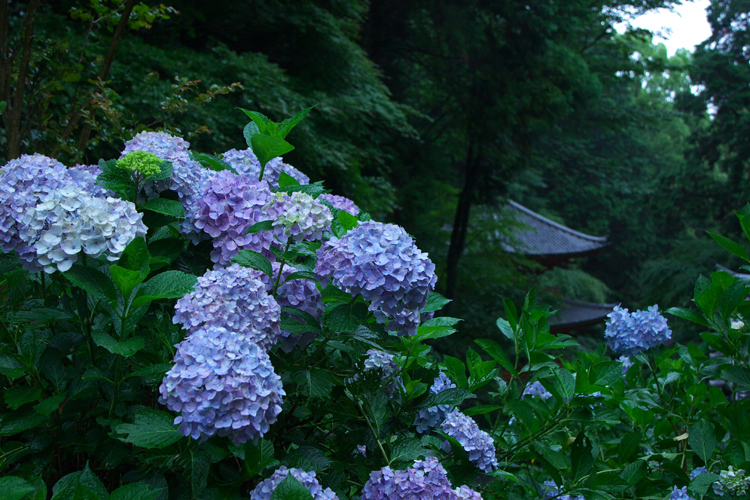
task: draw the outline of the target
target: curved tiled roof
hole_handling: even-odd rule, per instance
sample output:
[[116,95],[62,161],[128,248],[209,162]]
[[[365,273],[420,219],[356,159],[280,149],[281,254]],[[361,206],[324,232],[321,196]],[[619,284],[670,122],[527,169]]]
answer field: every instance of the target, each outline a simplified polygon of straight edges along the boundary
[[553,333],[557,332],[573,330],[590,326],[600,323],[606,320],[608,314],[612,312],[614,308],[617,304],[600,304],[568,299],[563,299],[562,304],[557,313],[550,317],[549,322],[550,328]]
[[606,236],[600,237],[588,235],[574,230],[550,220],[509,199],[508,207],[515,212],[514,217],[524,226],[516,230],[514,237],[518,244],[514,245],[503,243],[504,249],[511,253],[517,253],[533,257],[575,257],[588,255],[596,252],[609,244]]

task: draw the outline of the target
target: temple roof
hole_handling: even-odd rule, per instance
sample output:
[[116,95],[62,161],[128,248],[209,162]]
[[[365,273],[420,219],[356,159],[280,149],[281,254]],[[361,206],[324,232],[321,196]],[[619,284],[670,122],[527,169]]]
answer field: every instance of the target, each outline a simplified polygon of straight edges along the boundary
[[562,258],[573,257],[581,257],[594,254],[609,244],[605,235],[601,237],[588,235],[574,230],[550,220],[509,199],[508,208],[515,212],[514,217],[525,226],[519,228],[514,235],[517,244],[513,246],[506,243],[502,244],[504,249],[511,253],[519,253],[531,257],[543,258],[548,257]]
[[608,314],[612,312],[614,308],[617,304],[599,304],[568,299],[564,299],[559,311],[549,319],[550,329],[552,333],[556,333],[567,332],[588,327],[605,321]]

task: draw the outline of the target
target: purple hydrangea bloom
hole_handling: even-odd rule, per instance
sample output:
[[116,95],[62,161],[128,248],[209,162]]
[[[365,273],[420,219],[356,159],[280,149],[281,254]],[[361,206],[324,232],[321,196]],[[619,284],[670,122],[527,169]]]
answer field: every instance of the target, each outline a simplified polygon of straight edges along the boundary
[[267,479],[258,484],[254,490],[250,492],[250,500],[270,500],[276,487],[290,474],[307,488],[314,500],[338,500],[337,495],[329,488],[323,488],[317,480],[315,472],[307,472],[300,469],[281,466]]
[[[416,417],[415,423],[417,432],[422,433],[432,431],[442,424],[448,414],[454,410],[455,406],[446,404],[429,407],[419,411]],[[441,371],[439,375],[435,380],[429,391],[433,394],[437,394],[446,389],[458,387]]]
[[102,173],[101,168],[95,165],[85,165],[79,164],[67,169],[67,175],[75,185],[83,187],[92,195],[103,198],[116,196],[113,192],[102,187],[97,181],[98,175]]
[[398,373],[399,369],[398,365],[393,360],[394,356],[386,352],[374,349],[367,350],[367,358],[365,361],[364,370],[367,371],[381,369],[383,374],[383,378],[387,379],[392,377]]
[[700,475],[708,473],[708,471],[706,467],[702,466],[694,469],[690,472],[689,477],[691,481],[696,477]]
[[273,297],[269,295],[266,285],[261,278],[266,275],[262,272],[232,264],[228,267],[209,271],[199,278],[193,291],[177,301],[173,322],[182,324],[184,328],[191,332],[211,326],[222,327],[257,344],[266,351],[276,343],[280,328],[280,307]]
[[185,153],[189,150],[190,144],[183,139],[169,134],[165,132],[141,132],[125,143],[125,145],[122,156],[134,151],[143,151],[151,153],[162,159],[166,159],[180,153]]
[[217,173],[212,182],[205,188],[202,196],[196,204],[195,225],[210,235],[213,239],[214,249],[211,253],[211,260],[222,266],[229,265],[232,257],[236,256],[240,249],[250,249],[261,253],[270,259],[275,260],[270,248],[273,243],[284,244],[285,238],[283,231],[279,229],[272,231],[263,231],[247,234],[248,230],[257,222],[268,220],[263,208],[271,198],[271,193],[266,184],[252,181],[225,170]]
[[544,482],[545,488],[545,499],[566,500],[585,500],[584,496],[578,495],[580,496],[573,497],[569,495],[560,495],[560,489],[552,480],[548,480]]
[[331,203],[334,208],[345,211],[354,216],[356,216],[360,213],[360,209],[355,205],[353,201],[345,197],[327,193],[319,196],[319,199],[323,199]]
[[626,356],[631,356],[662,344],[671,338],[671,331],[667,324],[667,320],[658,311],[658,305],[650,306],[647,311],[639,310],[631,313],[617,305],[608,316],[611,320],[606,324],[605,337],[609,346],[614,352]]
[[551,398],[552,394],[544,388],[544,387],[539,381],[535,381],[535,382],[527,386],[524,391],[522,397],[528,395],[532,397],[539,397],[545,400]]
[[285,394],[279,377],[275,372],[266,351],[243,336],[216,326],[209,326],[195,331],[185,340],[178,345],[173,367],[167,372],[159,390],[159,403],[180,414],[175,420],[183,434],[199,440],[204,440],[215,435],[229,437],[236,446],[251,440],[256,440],[267,432],[281,411],[282,398]]
[[324,230],[330,227],[333,218],[329,208],[306,193],[296,192],[292,193],[275,193],[263,209],[268,219],[272,221],[274,227],[283,230],[286,235],[295,241],[308,240],[320,240]]
[[387,466],[378,471],[373,471],[364,486],[362,492],[362,500],[413,500],[418,499],[441,500],[481,500],[481,496],[476,492],[465,486],[453,489],[445,470],[436,457],[428,457],[423,461],[415,461],[413,466],[405,470],[393,470]]
[[[256,156],[251,149],[239,150],[232,149],[223,154],[223,160],[235,169],[238,173],[252,181],[259,181],[260,171],[260,164]],[[267,183],[270,189],[277,189],[279,186],[279,181],[280,173],[283,172],[289,175],[302,185],[309,184],[310,178],[290,165],[286,164],[279,158],[274,158],[266,164],[262,180]]]
[[670,495],[669,500],[695,500],[694,498],[689,496],[687,492],[687,487],[683,487],[679,489],[675,486],[672,491]]
[[488,473],[497,468],[498,464],[496,457],[496,452],[493,440],[487,432],[481,430],[473,419],[465,415],[456,409],[447,416],[441,426],[441,430],[447,435],[457,440],[462,446],[467,453],[469,460],[477,465],[480,470]]
[[19,237],[36,252],[36,263],[28,259],[30,254],[25,254],[21,257],[33,266],[42,265],[46,273],[52,273],[57,269],[63,272],[69,270],[81,251],[95,258],[105,254],[109,261],[117,261],[127,245],[137,237],[146,235],[147,228],[142,221],[142,216],[131,202],[109,197],[105,199],[91,196],[81,187],[69,185],[41,196],[40,201],[35,207],[29,208],[22,220],[22,228],[19,232]]
[[424,307],[429,293],[436,284],[435,266],[425,253],[419,250],[402,227],[367,220],[340,238],[332,238],[318,250],[318,259],[315,271],[321,283],[326,284],[331,281],[338,287],[354,295],[360,294],[371,303],[369,307],[379,323],[384,323],[389,319],[386,329],[409,335],[415,334],[420,320],[419,313]]

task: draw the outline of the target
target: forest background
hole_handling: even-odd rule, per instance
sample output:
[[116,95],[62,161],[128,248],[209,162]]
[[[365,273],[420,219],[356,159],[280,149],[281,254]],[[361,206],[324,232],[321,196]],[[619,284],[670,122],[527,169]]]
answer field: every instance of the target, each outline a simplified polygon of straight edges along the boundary
[[[537,287],[544,302],[556,305],[562,297],[643,307],[647,305],[686,306],[697,274],[713,272],[715,264],[733,265],[704,230],[737,236],[733,212],[750,201],[747,164],[750,61],[747,0],[713,0],[708,11],[713,34],[691,54],[683,50],[669,58],[664,46],[652,45],[650,32],[631,28],[621,35],[612,26],[639,13],[680,3],[667,0],[493,0],[213,0],[173,0],[167,5],[131,0],[0,1],[0,162],[35,151],[74,165],[118,156],[124,142],[141,130],[165,129],[190,141],[194,150],[217,154],[245,146],[241,131],[247,119],[236,107],[258,110],[276,121],[310,105],[316,107],[290,138],[297,148],[283,158],[337,194],[348,196],[377,219],[402,224],[438,265],[438,291],[454,299],[452,314],[464,319],[462,334],[485,336],[502,310],[501,296],[519,300],[530,287]],[[608,235],[611,245],[599,256],[551,272],[502,248],[512,242],[516,224],[503,207],[510,198],[560,223],[589,234]]]

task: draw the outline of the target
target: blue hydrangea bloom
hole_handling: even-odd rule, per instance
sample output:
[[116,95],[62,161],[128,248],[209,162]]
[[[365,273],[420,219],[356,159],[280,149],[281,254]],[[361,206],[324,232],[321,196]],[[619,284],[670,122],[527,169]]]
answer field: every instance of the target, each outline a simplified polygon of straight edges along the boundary
[[694,469],[690,472],[689,477],[691,481],[696,477],[703,474],[708,473],[708,471],[706,467],[701,466]]
[[212,326],[222,327],[257,344],[266,351],[276,343],[280,330],[280,307],[276,301],[268,292],[262,277],[267,275],[259,271],[233,264],[228,267],[209,271],[199,278],[193,291],[178,300],[175,307],[174,323],[179,323],[190,332]]
[[180,153],[186,153],[189,149],[190,143],[181,138],[177,137],[165,132],[141,132],[125,143],[125,145],[122,156],[134,151],[142,151],[151,153],[162,159],[166,159]]
[[720,497],[727,493],[740,498],[746,495],[750,489],[750,477],[745,477],[745,471],[741,469],[734,470],[733,466],[729,466],[727,470],[721,470],[719,479],[712,484],[713,492]]
[[236,445],[262,437],[274,422],[281,411],[282,398],[285,394],[279,377],[275,372],[266,351],[243,336],[216,326],[209,326],[195,331],[185,340],[178,344],[173,366],[166,374],[159,388],[159,403],[180,414],[174,421],[184,435],[197,440],[204,440],[215,435],[228,437]]
[[[146,235],[147,228],[142,221],[142,214],[138,213],[132,203],[116,198],[100,198],[91,196],[81,187],[69,185],[40,196],[39,203],[34,207],[30,207],[22,219],[22,227],[19,231],[19,237],[29,247],[34,248],[36,261],[46,272],[51,273],[56,270],[67,271],[77,259],[81,251],[95,258],[105,254],[109,261],[116,261],[127,245],[137,237]],[[23,253],[22,258],[31,264],[36,265],[29,259],[30,253]]]
[[345,197],[327,193],[319,196],[319,198],[328,201],[334,208],[345,211],[354,216],[356,216],[360,213],[360,209],[355,205],[353,201]]
[[115,193],[102,187],[97,181],[97,177],[102,173],[101,168],[95,165],[86,165],[78,164],[68,168],[66,174],[73,184],[82,187],[91,195],[102,198],[115,197]]
[[634,364],[631,360],[629,356],[621,356],[616,360],[622,363],[622,371],[623,379],[624,379],[630,367]]
[[[417,432],[422,433],[432,431],[442,424],[448,414],[454,410],[455,405],[439,405],[427,408],[419,411],[416,417],[415,424]],[[435,380],[429,391],[433,394],[437,394],[446,389],[458,387],[441,371],[439,375]]]
[[476,464],[479,469],[488,473],[497,468],[498,464],[496,457],[496,452],[493,439],[487,432],[481,430],[473,419],[465,415],[456,409],[447,416],[440,427],[445,434],[457,440],[462,446],[466,452],[470,461]]
[[272,221],[274,227],[279,228],[289,237],[295,241],[308,240],[320,240],[324,230],[330,228],[333,217],[329,208],[308,194],[299,192],[287,193],[274,193],[263,209],[268,219]]
[[[256,156],[251,149],[239,150],[232,149],[223,154],[223,160],[230,165],[241,175],[253,181],[259,181],[260,171],[260,164]],[[269,189],[277,189],[279,186],[279,181],[280,173],[283,172],[289,175],[302,185],[309,184],[310,178],[290,165],[286,164],[279,157],[267,162],[264,172],[262,181],[267,183]]]
[[607,324],[605,332],[605,338],[612,351],[625,356],[631,356],[662,344],[671,338],[671,330],[667,324],[667,320],[658,311],[658,305],[650,306],[647,311],[639,310],[631,313],[617,305],[608,316],[610,320]]
[[548,391],[544,387],[539,381],[535,381],[535,382],[527,386],[524,390],[522,397],[528,395],[532,397],[539,397],[545,400],[551,398],[552,394]]
[[316,472],[307,472],[300,469],[281,466],[267,479],[258,484],[254,490],[250,492],[250,500],[270,500],[276,487],[290,474],[307,488],[314,500],[338,500],[337,495],[329,488],[322,488],[316,478]]
[[259,252],[273,261],[275,258],[270,250],[272,244],[280,240],[280,245],[287,241],[282,229],[248,234],[248,230],[257,222],[269,220],[262,208],[271,200],[271,193],[266,184],[253,181],[225,170],[217,173],[210,184],[205,187],[201,198],[197,201],[194,220],[196,227],[208,233],[213,239],[214,250],[210,254],[212,261],[222,266],[229,265],[232,257],[236,256],[240,249],[247,249]]
[[361,294],[370,304],[369,309],[373,312],[378,322],[383,323],[390,319],[386,326],[387,330],[412,335],[416,333],[420,318],[419,311],[424,308],[429,292],[434,289],[436,281],[435,266],[425,253],[420,251],[404,229],[396,225],[367,221],[354,228],[341,238],[332,238],[318,250],[318,259],[315,271],[321,283],[326,284],[330,281],[338,287],[354,295]]
[[428,457],[423,461],[415,461],[413,466],[405,470],[393,470],[387,466],[378,471],[373,471],[364,486],[362,492],[361,500],[414,500],[418,499],[441,500],[481,500],[481,495],[466,486],[453,489],[445,470],[436,457]]
[[567,500],[585,500],[584,496],[580,496],[573,497],[569,495],[560,495],[560,489],[552,480],[548,480],[544,482],[544,499]]
[[687,492],[687,487],[683,487],[679,489],[675,486],[672,491],[670,495],[669,500],[695,500],[694,498],[689,496]]

